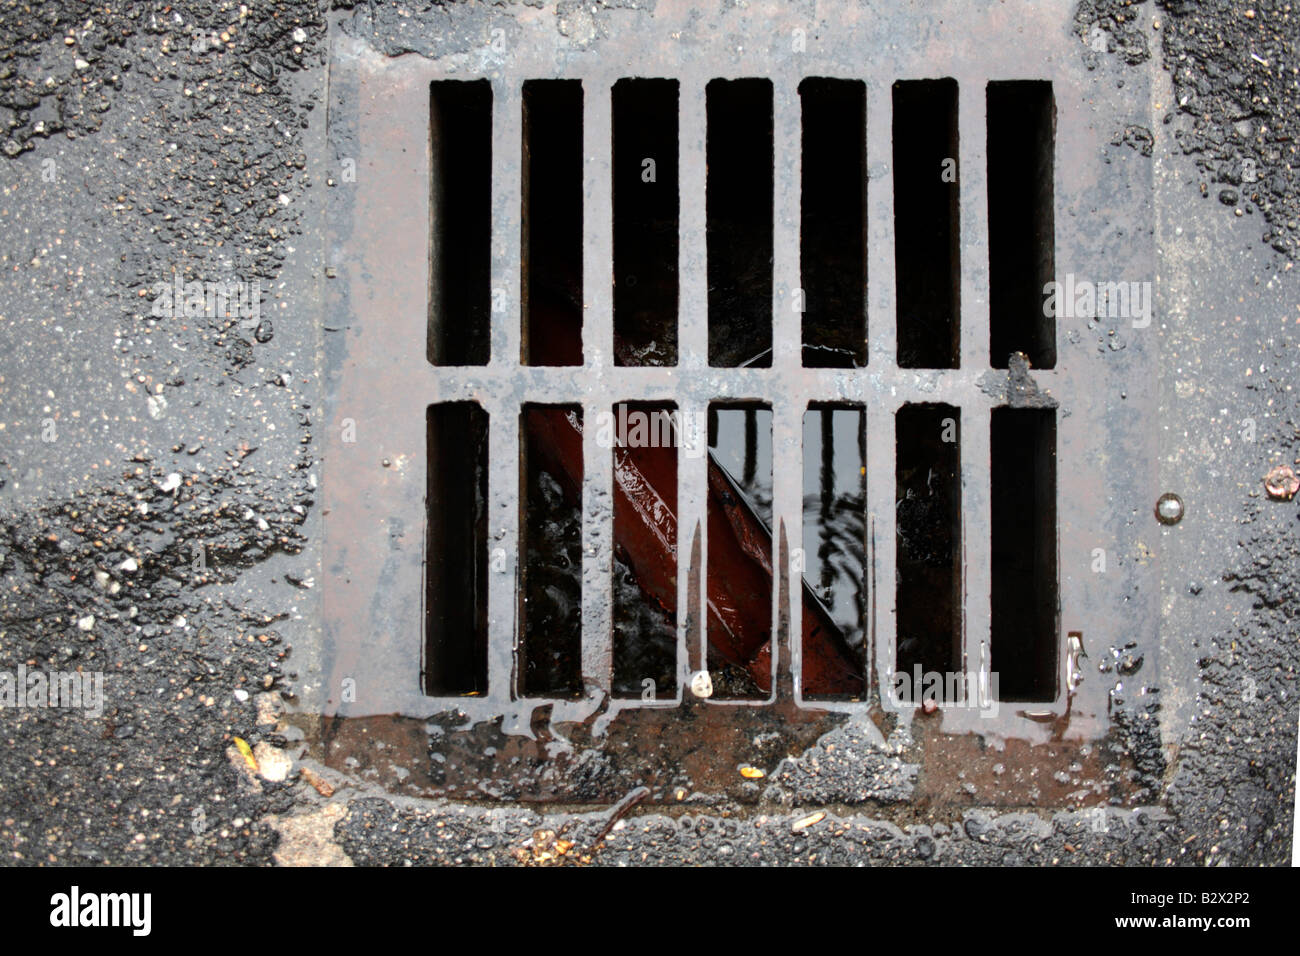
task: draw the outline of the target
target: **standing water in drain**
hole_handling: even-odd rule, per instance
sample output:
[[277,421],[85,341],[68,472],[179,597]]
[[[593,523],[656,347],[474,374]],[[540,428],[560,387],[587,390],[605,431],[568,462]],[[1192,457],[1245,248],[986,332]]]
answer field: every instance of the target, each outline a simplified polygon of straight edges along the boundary
[[[912,674],[918,664],[923,672],[947,674],[961,668],[962,570],[961,566],[960,409],[944,404],[907,404],[896,413],[896,570],[897,640],[895,672],[900,675]],[[911,700],[920,699],[915,688]]]
[[[864,409],[850,406],[813,405],[804,416],[803,439],[803,542],[806,580],[841,633],[854,658],[866,666],[866,630],[869,571],[866,554],[866,442]],[[810,694],[818,693],[815,685],[807,689]]]
[[519,685],[523,696],[580,696],[582,689],[581,658],[581,501],[582,461],[559,461],[556,455],[566,437],[575,430],[581,433],[581,409],[576,406],[531,406],[526,406],[521,417],[524,485],[521,639]]
[[675,696],[677,660],[677,591],[675,535],[677,506],[676,435],[671,416],[676,409],[671,403],[626,403],[614,407],[614,420],[619,423],[614,438],[614,480],[618,490],[614,496],[613,617],[613,691],[616,696],[650,698]]
[[[772,482],[771,409],[757,405],[731,406],[716,404],[709,407],[709,448],[720,474],[716,482],[711,474],[708,508],[708,574],[710,581],[710,599],[722,613],[709,616],[709,665],[714,697],[752,699],[767,697],[761,675],[755,674],[752,662],[763,647],[770,645],[772,588],[771,567]],[[751,555],[752,560],[724,565],[719,556],[723,548],[728,552],[745,551],[736,518],[748,507],[769,532],[761,546],[763,553]],[[740,636],[741,661],[721,649],[733,641],[732,634]],[[770,671],[770,659],[759,659],[756,667]],[[726,590],[713,588],[715,574]],[[767,573],[763,574],[762,563],[767,563]]]

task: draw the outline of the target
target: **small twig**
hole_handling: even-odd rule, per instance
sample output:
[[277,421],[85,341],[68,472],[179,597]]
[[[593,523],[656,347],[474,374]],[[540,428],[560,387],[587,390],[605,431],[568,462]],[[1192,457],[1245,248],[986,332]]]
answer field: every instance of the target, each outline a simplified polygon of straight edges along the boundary
[[592,852],[598,847],[620,819],[634,806],[650,794],[649,788],[642,786],[633,790],[615,805],[609,819],[597,835],[592,844]]

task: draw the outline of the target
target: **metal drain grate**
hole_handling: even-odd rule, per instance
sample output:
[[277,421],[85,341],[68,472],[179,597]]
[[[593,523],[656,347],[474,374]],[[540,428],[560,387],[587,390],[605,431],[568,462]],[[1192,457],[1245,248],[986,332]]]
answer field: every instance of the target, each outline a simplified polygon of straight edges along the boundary
[[[489,622],[507,620],[501,606],[518,553],[511,698],[574,699],[612,691],[615,671],[645,689],[648,702],[681,685],[694,656],[692,692],[715,700],[768,700],[776,681],[771,533],[774,465],[771,406],[710,401],[706,454],[690,420],[670,411],[656,430],[625,402],[602,410],[613,426],[593,443],[615,455],[612,467],[587,437],[582,404],[496,405],[508,429],[519,419],[520,488],[495,489],[496,504],[510,509],[517,493],[521,546],[496,556],[497,586],[486,570],[490,484],[483,455],[493,418],[471,399],[478,381],[439,375],[469,401],[430,406],[425,685],[429,694],[492,692]],[[712,80],[706,87],[708,337],[710,366],[771,370],[761,388],[807,388],[827,473],[803,471],[805,496],[833,494],[835,407],[846,410],[845,377],[808,385],[801,365],[854,367],[865,357],[865,84],[810,77],[802,81],[801,266],[809,278],[791,306],[800,313],[803,350],[774,359],[772,328],[772,83],[765,79]],[[914,674],[973,675],[989,708],[1004,670],[1007,699],[1054,702],[1058,691],[1054,409],[992,411],[992,633],[976,670],[970,667],[964,629],[959,405],[908,402],[895,415],[897,647],[880,655],[894,705],[952,696],[922,689]],[[892,88],[899,367],[956,368],[960,359],[957,145],[958,83],[947,79],[897,82]],[[676,235],[676,80],[619,80],[612,88],[613,219],[616,304],[612,353],[621,366],[670,367],[671,350],[651,357],[638,344],[677,340]],[[583,366],[583,84],[575,80],[526,80],[522,85],[522,365]],[[993,354],[1055,356],[1054,330],[1043,314],[1043,279],[1051,277],[1054,107],[1050,82],[989,83],[989,142],[1009,173],[995,176],[989,189]],[[434,216],[429,355],[474,358],[488,331],[489,277],[477,253],[491,219],[482,166],[491,153],[492,99],[482,80],[441,80],[431,84],[431,208]],[[801,594],[792,624],[802,685],[814,697],[866,700],[870,667],[861,617],[840,625],[804,578],[808,551],[799,549],[774,581]],[[699,528],[708,557],[698,587],[704,607],[688,594],[674,623],[683,640],[674,666],[629,675],[625,656],[640,657],[636,629],[656,626],[629,609],[624,656],[613,652],[610,576],[618,572],[664,614],[677,611],[676,559]],[[827,506],[812,519],[823,531],[816,561],[830,596],[830,570],[847,561],[865,607],[867,497],[863,488],[838,506],[858,535],[837,533]],[[566,370],[537,373],[527,393],[590,402],[591,376]],[[699,391],[652,381],[640,394],[627,371],[630,400],[696,405]],[[693,486],[705,468],[709,491],[694,487],[679,502],[676,463]],[[866,430],[859,421],[857,470],[867,474]],[[706,498],[704,521],[690,521],[691,499]],[[691,646],[698,614],[707,620],[702,647]],[[616,138],[623,129],[636,129],[631,150]],[[516,376],[523,367],[504,362],[496,374]],[[1023,129],[1012,118],[1028,111],[1033,120]]]
[[[1133,584],[1080,575],[1105,520],[1107,542],[1136,540],[1131,521],[1101,517],[1118,466],[1090,475],[1091,455],[1108,443],[1146,499],[1150,467],[1133,465],[1149,436],[1107,416],[1105,387],[1123,384],[1131,408],[1146,407],[1139,342],[1121,381],[1104,373],[1077,333],[1043,316],[1044,286],[1064,260],[1085,271],[1117,254],[1150,276],[1149,234],[1126,228],[1098,249],[1094,236],[1053,226],[1081,211],[1137,226],[1150,219],[1140,178],[1098,191],[1096,154],[1104,137],[1077,108],[1086,81],[1071,68],[1016,65],[990,77],[987,59],[953,61],[950,77],[924,80],[924,59],[894,53],[861,77],[844,68],[810,75],[794,55],[749,75],[711,76],[706,50],[684,58],[619,34],[554,75],[526,56],[489,78],[457,76],[453,60],[394,64],[335,54],[335,76],[372,172],[346,217],[342,246],[355,249],[345,342],[336,346],[332,421],[355,420],[359,445],[370,427],[387,465],[331,435],[326,610],[333,657],[330,711],[342,715],[459,713],[528,734],[538,718],[608,727],[622,714],[704,705],[913,712],[923,695],[954,704],[951,686],[899,696],[899,676],[935,672],[989,687],[998,671],[1001,708],[945,709],[944,729],[1041,736],[1063,719],[1084,736],[1104,729],[1111,701],[1103,688],[1070,681],[1063,631],[1150,642],[1155,616],[1123,624]],[[622,529],[654,530],[619,486],[629,449],[599,438],[601,424],[629,411],[672,416],[671,442],[645,469],[666,469],[654,490],[670,512],[672,564],[655,574]],[[871,28],[853,23],[832,62],[841,63]],[[740,593],[732,619],[717,610],[718,588]],[[390,118],[429,114],[423,136]],[[736,554],[770,571],[745,583]],[[856,531],[830,519],[855,514]],[[419,328],[425,355],[406,335]]]

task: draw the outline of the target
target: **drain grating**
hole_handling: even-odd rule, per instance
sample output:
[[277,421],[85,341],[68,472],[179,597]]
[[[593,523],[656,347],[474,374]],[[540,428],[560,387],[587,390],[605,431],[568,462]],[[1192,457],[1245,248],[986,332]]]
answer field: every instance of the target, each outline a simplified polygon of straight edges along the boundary
[[[1044,301],[1063,264],[1088,278],[1151,280],[1149,168],[1102,162],[1110,131],[1096,128],[1083,104],[1105,95],[1062,36],[1027,37],[997,56],[892,44],[879,56],[882,26],[851,8],[833,35],[810,36],[797,11],[771,9],[761,52],[728,52],[707,33],[685,6],[661,4],[556,65],[541,34],[500,56],[383,60],[348,38],[333,51],[331,121],[337,149],[357,151],[357,179],[336,220],[347,280],[335,305],[343,332],[326,343],[332,378],[326,483],[326,633],[332,659],[330,702],[339,759],[388,716],[406,729],[404,762],[426,792],[605,799],[629,781],[733,788],[734,760],[764,734],[787,754],[859,712],[884,725],[939,707],[942,733],[1089,745],[1110,732],[1114,712],[1147,692],[1079,678],[1065,631],[1096,653],[1130,643],[1154,662],[1159,619],[1141,567],[1089,575],[1096,548],[1138,554],[1155,478],[1143,410],[1153,406],[1152,348],[1134,331],[1120,363],[1094,323],[1045,317]],[[582,741],[609,759],[592,775],[524,776]],[[996,27],[972,11],[953,15],[986,36]]]

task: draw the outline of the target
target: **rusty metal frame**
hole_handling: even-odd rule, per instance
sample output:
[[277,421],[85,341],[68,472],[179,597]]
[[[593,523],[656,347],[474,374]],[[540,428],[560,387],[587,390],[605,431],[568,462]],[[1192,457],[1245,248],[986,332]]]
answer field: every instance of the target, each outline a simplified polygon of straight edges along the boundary
[[[331,57],[331,125],[359,154],[357,181],[335,234],[342,278],[330,309],[342,336],[327,352],[330,379],[323,495],[325,503],[324,615],[330,669],[329,714],[429,716],[450,709],[527,734],[534,709],[549,706],[553,723],[595,718],[598,731],[626,709],[680,707],[692,672],[704,668],[705,459],[679,449],[678,691],[675,698],[646,702],[611,697],[611,522],[596,520],[612,494],[612,454],[588,433],[584,450],[582,672],[589,693],[582,700],[516,699],[511,693],[516,644],[519,410],[524,403],[581,403],[587,422],[622,401],[674,401],[684,420],[702,420],[711,400],[756,400],[773,406],[775,618],[782,641],[800,633],[798,587],[791,587],[787,542],[802,542],[801,469],[779,466],[801,456],[802,420],[810,402],[849,402],[866,408],[869,565],[878,585],[867,635],[876,688],[892,673],[894,658],[894,414],[903,403],[941,401],[961,408],[965,664],[986,667],[990,622],[989,519],[989,409],[1013,400],[1009,372],[990,369],[984,104],[988,80],[1050,79],[1058,109],[1055,174],[1057,272],[1155,280],[1150,168],[1101,164],[1111,129],[1099,127],[1091,102],[1131,111],[1134,97],[1087,73],[1057,9],[978,10],[946,3],[947,41],[935,38],[921,21],[876,18],[866,6],[830,4],[819,22],[803,9],[769,1],[703,15],[677,0],[661,0],[652,12],[626,11],[618,27],[585,48],[558,38],[543,12],[519,14],[508,53],[483,49],[436,58],[382,56],[354,37],[337,35]],[[1123,635],[1154,660],[1159,642],[1158,574],[1140,561],[1122,575],[1088,575],[1086,557],[1099,538],[1123,552],[1142,555],[1142,529],[1113,506],[1116,497],[1149,506],[1156,496],[1154,337],[1133,336],[1121,365],[1059,325],[1057,368],[1030,373],[1037,391],[1057,402],[1060,646],[1057,700],[1045,705],[1005,705],[997,718],[946,709],[943,731],[1044,740],[1052,733],[1087,740],[1105,732],[1110,702],[1105,685],[1094,679],[1067,694],[1065,633],[1079,630],[1093,652]],[[489,414],[489,548],[510,563],[489,587],[489,690],[485,697],[427,698],[419,692],[425,403],[476,400]],[[808,76],[851,77],[867,81],[869,364],[858,370],[802,369],[799,315],[790,304],[799,285],[800,80]],[[772,366],[765,368],[708,368],[705,242],[705,83],[716,77],[766,76],[773,81],[775,178]],[[953,76],[959,83],[961,277],[960,368],[944,370],[898,369],[895,360],[890,91],[895,79]],[[661,76],[679,80],[680,234],[679,367],[613,367],[610,89],[626,76]],[[429,193],[428,101],[430,80],[490,78],[493,92],[492,285],[507,292],[505,309],[492,315],[490,365],[471,368],[432,367],[425,362]],[[521,82],[542,77],[578,78],[584,82],[584,359],[581,369],[519,366]],[[761,706],[791,695],[800,707],[846,712],[892,706],[878,691],[863,703],[803,699],[798,647],[781,647],[770,700],[709,702],[708,706]],[[815,54],[792,50],[791,31],[805,29],[810,46],[820,21]],[[344,676],[356,681],[356,701],[341,700],[336,690]],[[357,422],[356,445],[338,438],[345,417]],[[1109,407],[1121,385],[1126,393],[1122,415]],[[714,43],[686,43],[682,34],[716,36]]]

